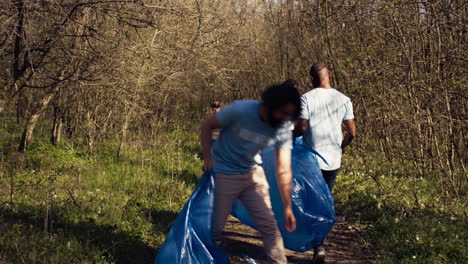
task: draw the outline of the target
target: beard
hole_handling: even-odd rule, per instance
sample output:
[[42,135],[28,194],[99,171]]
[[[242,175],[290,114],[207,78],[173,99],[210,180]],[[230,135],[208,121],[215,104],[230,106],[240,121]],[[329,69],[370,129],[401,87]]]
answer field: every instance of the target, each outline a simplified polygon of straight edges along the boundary
[[273,113],[272,111],[268,111],[268,121],[267,119],[268,124],[274,128],[279,128],[284,122],[285,121],[274,118]]

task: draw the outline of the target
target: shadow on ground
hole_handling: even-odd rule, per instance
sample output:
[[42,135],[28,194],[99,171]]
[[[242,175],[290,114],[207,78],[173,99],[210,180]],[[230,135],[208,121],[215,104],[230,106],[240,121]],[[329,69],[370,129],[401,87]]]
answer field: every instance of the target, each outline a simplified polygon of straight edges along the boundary
[[[375,257],[375,252],[367,245],[363,245],[358,242],[356,231],[348,225],[344,217],[337,217],[335,225],[324,243],[327,253],[326,264],[367,264],[374,263]],[[226,226],[224,234],[226,238],[226,251],[231,255],[231,264],[235,264],[248,263],[245,259],[241,257],[244,254],[248,255],[260,264],[267,264],[260,237],[258,232],[245,225],[241,224],[238,220],[233,217],[229,217]],[[288,259],[288,263],[301,264],[310,264],[313,257],[313,250],[302,252],[297,252],[286,250],[286,254]]]
[[[87,245],[83,248],[91,248],[93,252],[100,252],[102,256],[119,263],[153,263],[156,253],[156,249],[149,246],[142,242],[140,238],[120,230],[115,226],[95,223],[93,219],[72,223],[57,215],[51,217],[47,220],[49,223],[47,232],[44,232],[44,218],[37,215],[38,208],[22,208],[16,212],[8,209],[0,208],[0,220],[3,222],[0,228],[0,232],[7,232],[19,224],[26,227],[19,233],[14,234],[19,235],[25,239],[32,236],[43,237],[47,236],[51,238],[55,237],[64,241],[71,239],[77,240],[82,245]],[[154,212],[155,219],[160,219],[168,216],[167,212]],[[31,248],[30,250],[39,250]],[[91,255],[94,253],[87,252]]]

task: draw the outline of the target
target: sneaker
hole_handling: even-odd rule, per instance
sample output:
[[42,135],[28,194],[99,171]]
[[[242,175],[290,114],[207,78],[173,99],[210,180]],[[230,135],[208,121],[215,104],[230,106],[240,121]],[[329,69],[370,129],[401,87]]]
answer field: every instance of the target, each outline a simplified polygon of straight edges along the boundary
[[314,264],[321,264],[325,263],[325,260],[326,252],[323,246],[319,246],[315,248],[314,249],[314,256],[312,262]]

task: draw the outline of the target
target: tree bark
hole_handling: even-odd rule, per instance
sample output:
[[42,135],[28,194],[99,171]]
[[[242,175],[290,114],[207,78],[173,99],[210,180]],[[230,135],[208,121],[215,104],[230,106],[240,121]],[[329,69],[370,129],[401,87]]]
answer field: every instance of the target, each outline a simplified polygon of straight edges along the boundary
[[47,93],[44,96],[39,102],[37,106],[32,110],[27,120],[22,136],[18,149],[18,151],[23,153],[27,150],[28,146],[31,141],[34,129],[36,124],[39,117],[44,111],[47,107],[50,101],[58,90],[58,85],[51,90]]
[[53,113],[53,124],[51,132],[51,136],[50,141],[52,145],[56,145],[60,142],[63,120],[63,115],[61,107],[61,91],[59,90],[56,97],[54,102],[53,103],[53,108],[54,112]]
[[60,142],[61,138],[62,124],[63,124],[62,119],[60,113],[57,112],[60,110],[55,110],[56,112],[54,116],[53,126],[52,130],[51,139],[51,144],[56,145]]

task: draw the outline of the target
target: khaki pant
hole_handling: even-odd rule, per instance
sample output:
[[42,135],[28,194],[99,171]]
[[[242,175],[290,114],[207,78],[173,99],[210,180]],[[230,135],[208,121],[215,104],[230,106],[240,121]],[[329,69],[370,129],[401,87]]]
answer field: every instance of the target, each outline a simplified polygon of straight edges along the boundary
[[262,167],[257,166],[243,174],[232,175],[220,174],[216,174],[215,181],[215,210],[214,214],[212,236],[214,241],[223,241],[222,233],[227,218],[231,210],[232,205],[235,199],[239,199],[249,212],[253,219],[262,237],[265,252],[271,263],[279,263],[283,264],[287,263],[286,257],[284,253],[284,248],[283,241],[272,210],[269,192],[269,186]]

